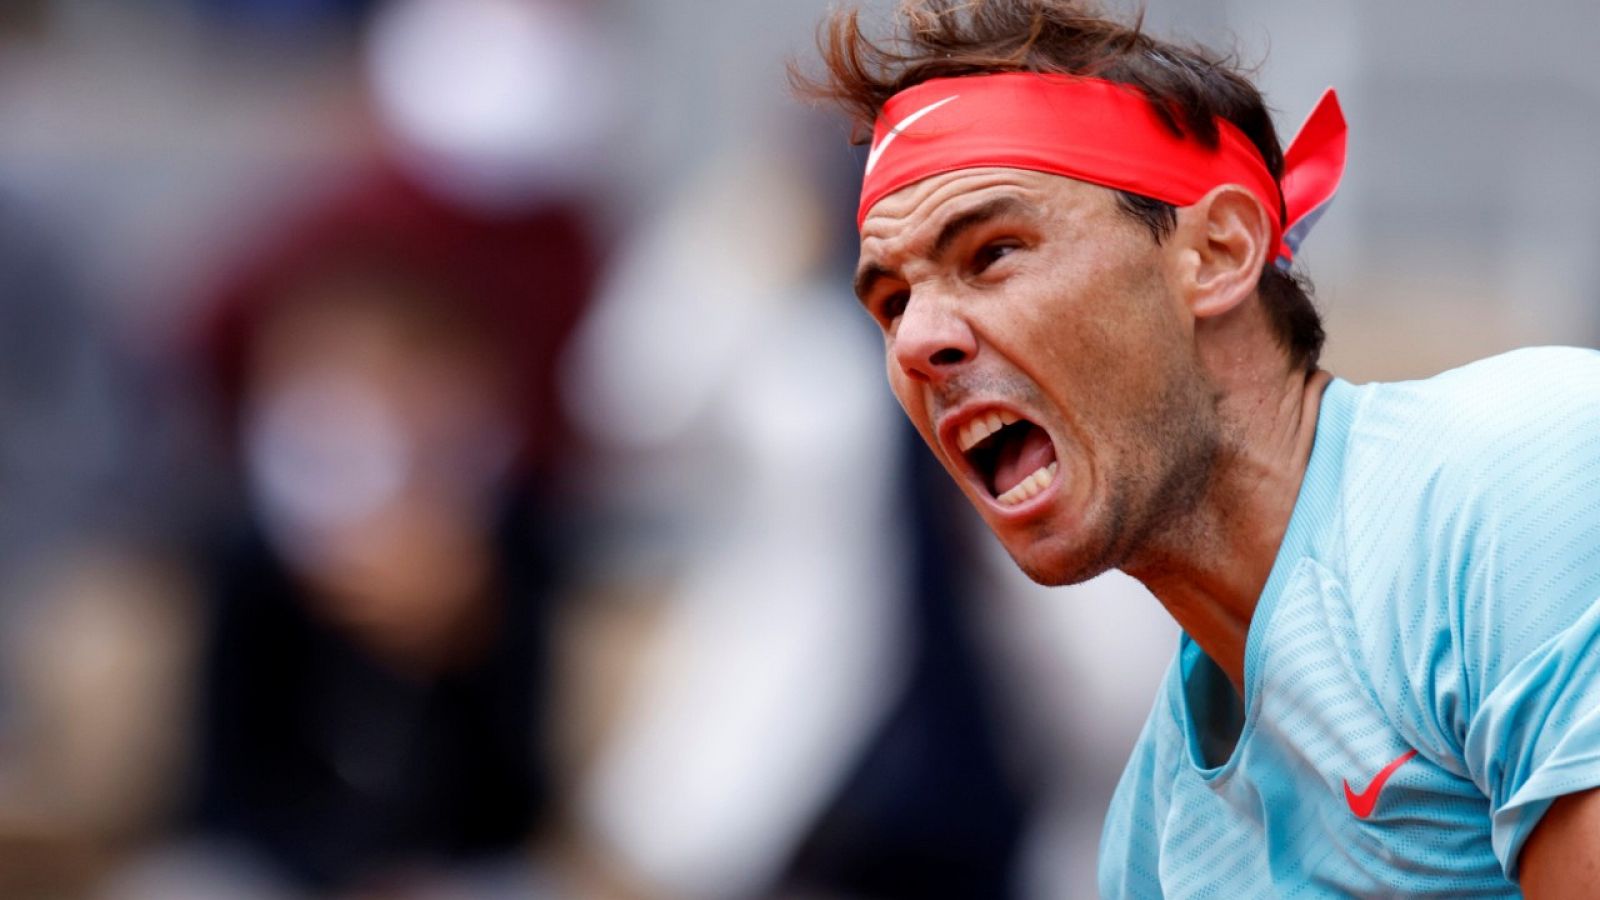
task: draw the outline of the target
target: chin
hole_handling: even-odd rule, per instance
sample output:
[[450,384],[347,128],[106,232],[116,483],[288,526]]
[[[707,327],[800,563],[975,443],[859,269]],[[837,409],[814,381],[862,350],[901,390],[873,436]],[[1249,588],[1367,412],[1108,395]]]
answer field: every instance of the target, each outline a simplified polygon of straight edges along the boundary
[[1054,587],[1077,584],[1091,579],[1115,567],[1098,554],[1087,553],[1083,547],[1061,547],[1062,540],[1058,538],[1030,542],[1026,547],[1018,548],[1004,542],[1005,549],[1022,572],[1041,586]]

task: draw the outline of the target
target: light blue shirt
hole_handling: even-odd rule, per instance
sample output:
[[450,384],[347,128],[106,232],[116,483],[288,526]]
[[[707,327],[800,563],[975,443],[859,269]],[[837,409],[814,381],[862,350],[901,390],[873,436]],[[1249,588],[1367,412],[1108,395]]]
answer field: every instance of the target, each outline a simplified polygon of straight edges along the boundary
[[1510,353],[1418,382],[1356,386],[1335,379],[1324,395],[1311,459],[1289,526],[1251,623],[1247,641],[1242,725],[1230,747],[1225,723],[1237,702],[1218,668],[1185,636],[1113,799],[1102,838],[1099,884],[1104,897],[1518,896],[1516,863],[1521,846],[1553,799],[1600,783],[1600,352],[1544,347]]

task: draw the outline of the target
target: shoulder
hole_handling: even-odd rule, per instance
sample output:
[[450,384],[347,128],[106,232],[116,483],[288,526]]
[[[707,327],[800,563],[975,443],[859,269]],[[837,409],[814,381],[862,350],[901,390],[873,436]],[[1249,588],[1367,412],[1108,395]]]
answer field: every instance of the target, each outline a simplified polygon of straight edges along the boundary
[[1351,477],[1379,479],[1387,486],[1385,503],[1393,503],[1396,490],[1410,486],[1427,505],[1418,512],[1449,512],[1470,498],[1490,498],[1514,505],[1531,503],[1543,493],[1563,486],[1546,476],[1559,470],[1600,468],[1600,350],[1547,347],[1519,350],[1473,363],[1425,380],[1363,386],[1361,408],[1351,431]]
[[1360,529],[1377,547],[1405,545],[1435,560],[1458,559],[1492,539],[1501,552],[1560,543],[1562,518],[1588,532],[1600,519],[1600,351],[1571,348],[1534,348],[1493,357],[1420,381],[1365,386],[1350,432],[1344,486],[1348,530]]
[[1441,438],[1501,439],[1509,437],[1534,438],[1521,429],[1556,415],[1600,411],[1600,351],[1562,347],[1526,348],[1477,361],[1423,380],[1367,385],[1361,389],[1365,395],[1360,419],[1364,431],[1440,448]]
[[1485,359],[1425,380],[1358,387],[1340,486],[1339,574],[1347,586],[1365,664],[1389,701],[1406,700],[1410,719],[1445,743],[1459,740],[1455,700],[1470,704],[1507,663],[1526,653],[1600,594],[1600,530],[1600,351],[1538,347]]

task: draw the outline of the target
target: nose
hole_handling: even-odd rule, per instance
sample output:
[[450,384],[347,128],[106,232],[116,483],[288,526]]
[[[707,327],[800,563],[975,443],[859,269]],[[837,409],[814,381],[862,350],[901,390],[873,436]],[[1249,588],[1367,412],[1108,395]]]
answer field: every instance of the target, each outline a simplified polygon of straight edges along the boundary
[[917,381],[936,382],[948,377],[962,364],[976,355],[976,339],[968,323],[947,303],[934,296],[912,297],[908,303],[893,334],[891,351],[897,363],[908,377]]

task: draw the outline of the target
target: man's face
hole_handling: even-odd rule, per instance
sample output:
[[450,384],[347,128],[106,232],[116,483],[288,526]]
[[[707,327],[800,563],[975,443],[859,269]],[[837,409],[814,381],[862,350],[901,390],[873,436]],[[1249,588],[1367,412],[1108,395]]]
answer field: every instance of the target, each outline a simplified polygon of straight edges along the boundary
[[1205,490],[1220,442],[1214,391],[1199,366],[1193,344],[1193,322],[1169,281],[1174,249],[1156,244],[1144,226],[1117,208],[1113,191],[1065,178],[1015,169],[983,168],[932,176],[877,202],[863,224],[857,292],[884,332],[890,386],[924,439],[1022,569],[1041,584],[1073,583],[1110,568],[1153,562],[1158,538],[1179,527]]

